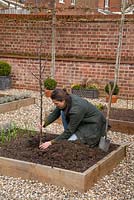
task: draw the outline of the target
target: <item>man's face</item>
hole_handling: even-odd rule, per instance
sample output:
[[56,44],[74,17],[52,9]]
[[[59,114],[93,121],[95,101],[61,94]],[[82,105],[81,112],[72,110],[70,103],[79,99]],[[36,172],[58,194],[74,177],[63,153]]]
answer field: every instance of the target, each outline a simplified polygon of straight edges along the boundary
[[57,108],[58,107],[59,109],[63,109],[65,106],[65,100],[61,101],[53,100],[53,102]]

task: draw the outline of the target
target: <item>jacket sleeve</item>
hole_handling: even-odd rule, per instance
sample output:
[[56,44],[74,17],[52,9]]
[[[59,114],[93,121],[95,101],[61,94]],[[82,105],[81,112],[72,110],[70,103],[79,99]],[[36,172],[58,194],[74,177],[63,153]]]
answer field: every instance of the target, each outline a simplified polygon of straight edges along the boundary
[[60,114],[60,109],[56,107],[52,113],[50,113],[48,117],[44,120],[44,124],[43,127],[45,127],[52,123],[53,122],[57,119],[59,118],[61,113]]
[[83,119],[84,115],[84,113],[85,113],[83,109],[75,107],[69,112],[69,117],[70,119],[67,129],[60,135],[53,140],[56,141],[62,140],[66,139],[69,139],[70,136],[75,133],[79,125]]

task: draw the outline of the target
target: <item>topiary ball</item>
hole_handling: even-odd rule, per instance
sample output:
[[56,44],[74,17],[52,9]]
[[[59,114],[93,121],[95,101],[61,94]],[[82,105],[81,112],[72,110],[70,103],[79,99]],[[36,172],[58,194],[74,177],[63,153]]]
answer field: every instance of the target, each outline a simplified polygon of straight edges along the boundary
[[[113,89],[114,83],[112,80],[111,83],[110,81],[109,84],[105,84],[107,85],[105,87],[105,91],[108,95],[109,93],[110,95],[109,86],[110,83],[111,91]],[[112,94],[113,95],[117,95],[119,92],[119,88],[117,84],[116,85]]]
[[0,76],[8,76],[11,72],[11,65],[4,61],[0,61]]

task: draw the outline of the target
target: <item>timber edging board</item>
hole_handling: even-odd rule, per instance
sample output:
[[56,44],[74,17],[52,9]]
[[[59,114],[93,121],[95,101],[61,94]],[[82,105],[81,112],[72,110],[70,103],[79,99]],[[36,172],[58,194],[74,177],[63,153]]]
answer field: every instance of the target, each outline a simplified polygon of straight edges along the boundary
[[120,120],[110,119],[109,121],[111,126],[111,130],[115,131],[119,131],[123,133],[133,135],[134,133],[134,122]]
[[24,106],[28,106],[35,103],[35,98],[31,97],[23,99],[12,101],[13,102],[9,102],[2,104],[0,104],[0,113],[10,112],[11,111],[16,110]]
[[94,165],[82,173],[53,167],[38,164],[34,163],[17,160],[8,158],[0,157],[0,174],[2,175],[16,177],[21,177],[22,179],[37,180],[40,182],[44,183],[48,183],[77,190],[81,192],[85,192],[95,183],[103,176],[110,173],[113,169],[126,155],[126,144],[124,144],[119,147]]

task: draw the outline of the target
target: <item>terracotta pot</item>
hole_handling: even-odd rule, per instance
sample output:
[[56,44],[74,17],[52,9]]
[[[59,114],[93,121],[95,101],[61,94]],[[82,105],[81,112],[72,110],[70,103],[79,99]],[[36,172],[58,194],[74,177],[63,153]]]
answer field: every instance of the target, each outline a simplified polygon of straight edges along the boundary
[[[118,96],[116,95],[112,95],[111,103],[116,103],[118,98]],[[107,94],[106,98],[106,102],[109,102],[109,96]]]
[[51,97],[51,94],[53,90],[51,90],[45,89],[45,96],[47,97]]

